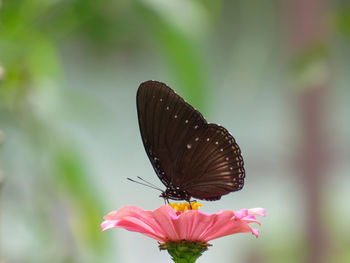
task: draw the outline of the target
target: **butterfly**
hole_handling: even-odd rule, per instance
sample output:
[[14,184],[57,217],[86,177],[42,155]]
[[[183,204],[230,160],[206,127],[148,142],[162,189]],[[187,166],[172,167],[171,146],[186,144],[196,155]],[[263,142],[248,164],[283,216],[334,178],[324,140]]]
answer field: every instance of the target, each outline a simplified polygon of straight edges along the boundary
[[151,163],[157,175],[166,188],[160,196],[166,200],[185,200],[189,203],[191,198],[210,201],[219,200],[220,196],[243,189],[245,175],[244,164],[240,149],[232,135],[223,127],[206,121],[200,112],[195,109],[165,84],[157,81],[145,81],[139,87],[137,93],[137,109],[140,132],[145,149]]

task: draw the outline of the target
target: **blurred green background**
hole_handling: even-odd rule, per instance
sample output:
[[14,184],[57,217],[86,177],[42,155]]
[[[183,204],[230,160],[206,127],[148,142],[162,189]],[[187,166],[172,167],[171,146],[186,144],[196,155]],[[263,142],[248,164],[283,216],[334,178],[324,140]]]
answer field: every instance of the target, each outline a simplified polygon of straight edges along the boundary
[[242,149],[247,175],[244,190],[223,197],[219,202],[206,202],[202,210],[212,212],[219,209],[266,208],[268,217],[262,219],[261,236],[257,240],[250,235],[236,235],[215,240],[199,262],[231,262],[254,263],[274,262],[341,263],[350,262],[350,177],[350,1],[292,0],[215,0],[100,0],[2,0],[0,8],[0,127],[1,166],[0,183],[0,263],[43,262],[171,262],[166,252],[159,252],[155,240],[123,230],[112,230],[101,234],[99,226],[105,213],[128,204],[152,210],[163,203],[156,191],[129,182],[125,178],[139,176],[161,186],[145,154],[139,133],[135,101],[136,90],[141,82],[151,79],[165,82],[204,114],[209,122],[220,123],[232,133]]

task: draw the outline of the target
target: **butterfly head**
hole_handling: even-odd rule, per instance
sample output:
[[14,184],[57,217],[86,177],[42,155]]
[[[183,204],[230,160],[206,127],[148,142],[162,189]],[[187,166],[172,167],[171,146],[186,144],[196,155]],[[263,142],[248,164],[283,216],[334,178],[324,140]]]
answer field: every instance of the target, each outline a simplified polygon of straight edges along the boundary
[[166,190],[161,193],[160,197],[166,199],[166,200],[170,199],[175,200],[184,200],[189,201],[191,197],[189,193],[185,190],[184,190],[179,187],[172,186],[168,186]]

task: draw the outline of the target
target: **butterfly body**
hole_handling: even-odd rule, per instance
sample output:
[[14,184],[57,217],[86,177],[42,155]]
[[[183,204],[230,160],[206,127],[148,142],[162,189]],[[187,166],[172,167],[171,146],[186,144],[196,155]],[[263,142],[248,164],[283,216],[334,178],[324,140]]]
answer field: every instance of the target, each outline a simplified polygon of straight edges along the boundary
[[185,200],[189,202],[191,197],[191,195],[185,190],[178,186],[169,185],[165,186],[167,187],[165,191],[164,190],[160,196],[161,197],[167,200],[167,199],[178,200]]
[[137,93],[137,109],[141,135],[146,152],[157,175],[167,189],[160,196],[166,199],[190,201],[191,197],[211,201],[220,199],[222,195],[239,190],[243,187],[245,174],[241,152],[233,137],[226,129],[219,125],[207,123],[203,116],[165,84],[157,81],[148,81],[141,84]]

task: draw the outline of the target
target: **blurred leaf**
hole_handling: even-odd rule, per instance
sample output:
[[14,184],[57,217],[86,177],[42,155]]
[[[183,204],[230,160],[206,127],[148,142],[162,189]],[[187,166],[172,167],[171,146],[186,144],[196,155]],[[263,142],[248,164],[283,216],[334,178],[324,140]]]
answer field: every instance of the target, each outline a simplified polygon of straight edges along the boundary
[[2,145],[4,140],[4,136],[2,131],[0,128],[0,201],[1,199],[2,189],[4,178],[2,168]]
[[335,17],[335,24],[340,33],[341,33],[346,36],[350,36],[350,7],[343,7],[336,12]]
[[311,88],[323,83],[327,81],[329,77],[329,47],[326,43],[318,42],[303,50],[300,54],[296,55],[292,62],[292,78],[295,82],[295,87],[304,88]]
[[199,46],[196,40],[176,26],[172,24],[162,16],[157,13],[151,6],[144,4],[140,4],[139,8],[141,9],[140,13],[142,15],[147,26],[151,31],[155,38],[155,44],[157,44],[167,59],[176,79],[180,86],[184,91],[185,95],[191,103],[202,112],[207,112],[207,101],[208,75],[206,71],[205,63],[202,58]]
[[22,107],[26,110],[27,97],[31,92],[34,82],[40,81],[43,78],[55,78],[59,75],[60,69],[59,61],[56,48],[48,36],[42,34],[36,24],[36,19],[40,12],[44,12],[49,5],[44,1],[6,1],[3,6],[1,20],[0,50],[1,64],[5,71],[0,90],[0,99],[3,103],[3,107],[13,111]]
[[75,232],[80,242],[88,246],[89,248],[94,250],[98,259],[97,254],[101,255],[106,247],[107,240],[105,236],[101,234],[100,225],[102,221],[103,211],[103,207],[102,203],[99,199],[99,195],[95,186],[87,175],[80,157],[76,154],[72,148],[66,147],[57,150],[54,160],[55,164],[55,179],[60,189],[66,194],[70,195],[71,216],[73,232]]
[[221,11],[222,5],[222,0],[213,1],[211,0],[194,0],[206,8],[207,11],[214,17],[219,16]]
[[36,42],[33,46],[30,53],[28,53],[28,67],[33,77],[38,80],[42,78],[49,78],[56,79],[60,74],[61,67],[60,64],[60,60],[57,54],[57,50],[51,41],[43,37],[38,37]]

